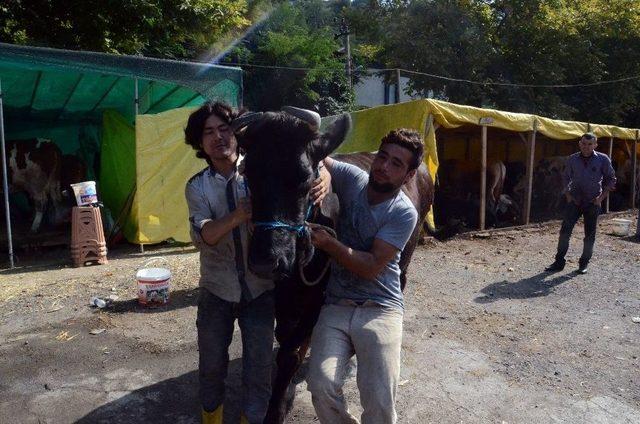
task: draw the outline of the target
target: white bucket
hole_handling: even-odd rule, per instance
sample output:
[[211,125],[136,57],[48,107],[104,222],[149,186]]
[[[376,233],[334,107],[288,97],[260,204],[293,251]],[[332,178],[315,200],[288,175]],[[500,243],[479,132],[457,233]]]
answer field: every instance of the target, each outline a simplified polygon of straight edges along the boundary
[[[167,304],[169,300],[169,295],[171,274],[170,270],[163,268],[142,268],[137,271],[136,276],[138,291],[138,300],[141,305],[150,306],[155,306]],[[159,256],[158,258],[152,258],[145,262],[144,266],[156,260],[160,259],[165,260]]]
[[613,234],[620,236],[628,236],[630,233],[631,221],[627,219],[617,218],[612,220],[613,226]]
[[97,202],[97,196],[96,185],[95,181],[86,181],[71,185],[75,195],[77,204],[79,206],[85,206],[90,205]]

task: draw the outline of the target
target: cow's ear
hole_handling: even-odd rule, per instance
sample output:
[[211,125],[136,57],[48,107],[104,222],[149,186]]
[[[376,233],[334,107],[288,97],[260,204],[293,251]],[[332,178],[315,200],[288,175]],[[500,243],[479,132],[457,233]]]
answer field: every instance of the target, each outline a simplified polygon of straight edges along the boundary
[[312,142],[311,149],[311,153],[312,159],[316,162],[318,162],[326,157],[339,147],[339,146],[345,139],[347,134],[351,127],[351,119],[349,114],[343,114],[338,117],[327,127],[326,131],[322,133],[320,137]]

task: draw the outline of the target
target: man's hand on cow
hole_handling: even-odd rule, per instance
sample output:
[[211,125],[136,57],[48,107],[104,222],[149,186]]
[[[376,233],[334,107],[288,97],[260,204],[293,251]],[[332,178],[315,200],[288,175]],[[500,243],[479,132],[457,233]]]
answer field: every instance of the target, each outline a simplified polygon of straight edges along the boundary
[[250,198],[240,198],[237,203],[237,207],[234,212],[240,223],[242,223],[250,220],[252,215],[251,205]]
[[322,201],[326,196],[329,192],[331,185],[331,177],[329,173],[324,166],[319,168],[319,177],[314,180],[312,188],[310,194],[312,202],[317,206],[321,204]]
[[334,237],[319,225],[312,223],[308,223],[311,239],[313,246],[323,250],[325,250],[325,248],[332,240]]

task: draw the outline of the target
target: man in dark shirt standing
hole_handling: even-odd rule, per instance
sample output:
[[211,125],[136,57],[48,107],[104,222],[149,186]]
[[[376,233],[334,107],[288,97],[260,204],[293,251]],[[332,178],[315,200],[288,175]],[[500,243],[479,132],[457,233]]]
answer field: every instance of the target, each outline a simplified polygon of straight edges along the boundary
[[600,212],[601,203],[614,188],[616,181],[615,172],[608,156],[595,150],[597,143],[597,137],[592,133],[584,133],[579,142],[580,152],[570,155],[567,159],[563,176],[563,188],[567,201],[567,205],[560,232],[555,261],[545,271],[561,271],[565,265],[565,256],[567,252],[572,231],[580,216],[584,217],[585,234],[583,251],[579,261],[578,274],[585,274],[593,252],[597,225],[597,219]]

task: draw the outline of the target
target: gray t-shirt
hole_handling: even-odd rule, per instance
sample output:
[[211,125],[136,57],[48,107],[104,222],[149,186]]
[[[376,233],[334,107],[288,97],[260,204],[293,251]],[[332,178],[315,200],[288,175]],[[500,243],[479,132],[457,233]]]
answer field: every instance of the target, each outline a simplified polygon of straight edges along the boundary
[[338,236],[340,241],[347,246],[360,251],[370,251],[375,239],[380,239],[396,247],[399,251],[374,280],[368,280],[357,276],[334,261],[332,267],[327,289],[327,303],[336,303],[342,299],[358,302],[372,301],[380,305],[403,309],[403,296],[400,285],[400,275],[399,262],[401,252],[415,228],[417,220],[417,212],[410,200],[402,191],[392,198],[372,206],[368,203],[367,194],[368,174],[358,167],[335,160],[331,170],[333,188],[340,201],[340,214],[338,224]]

